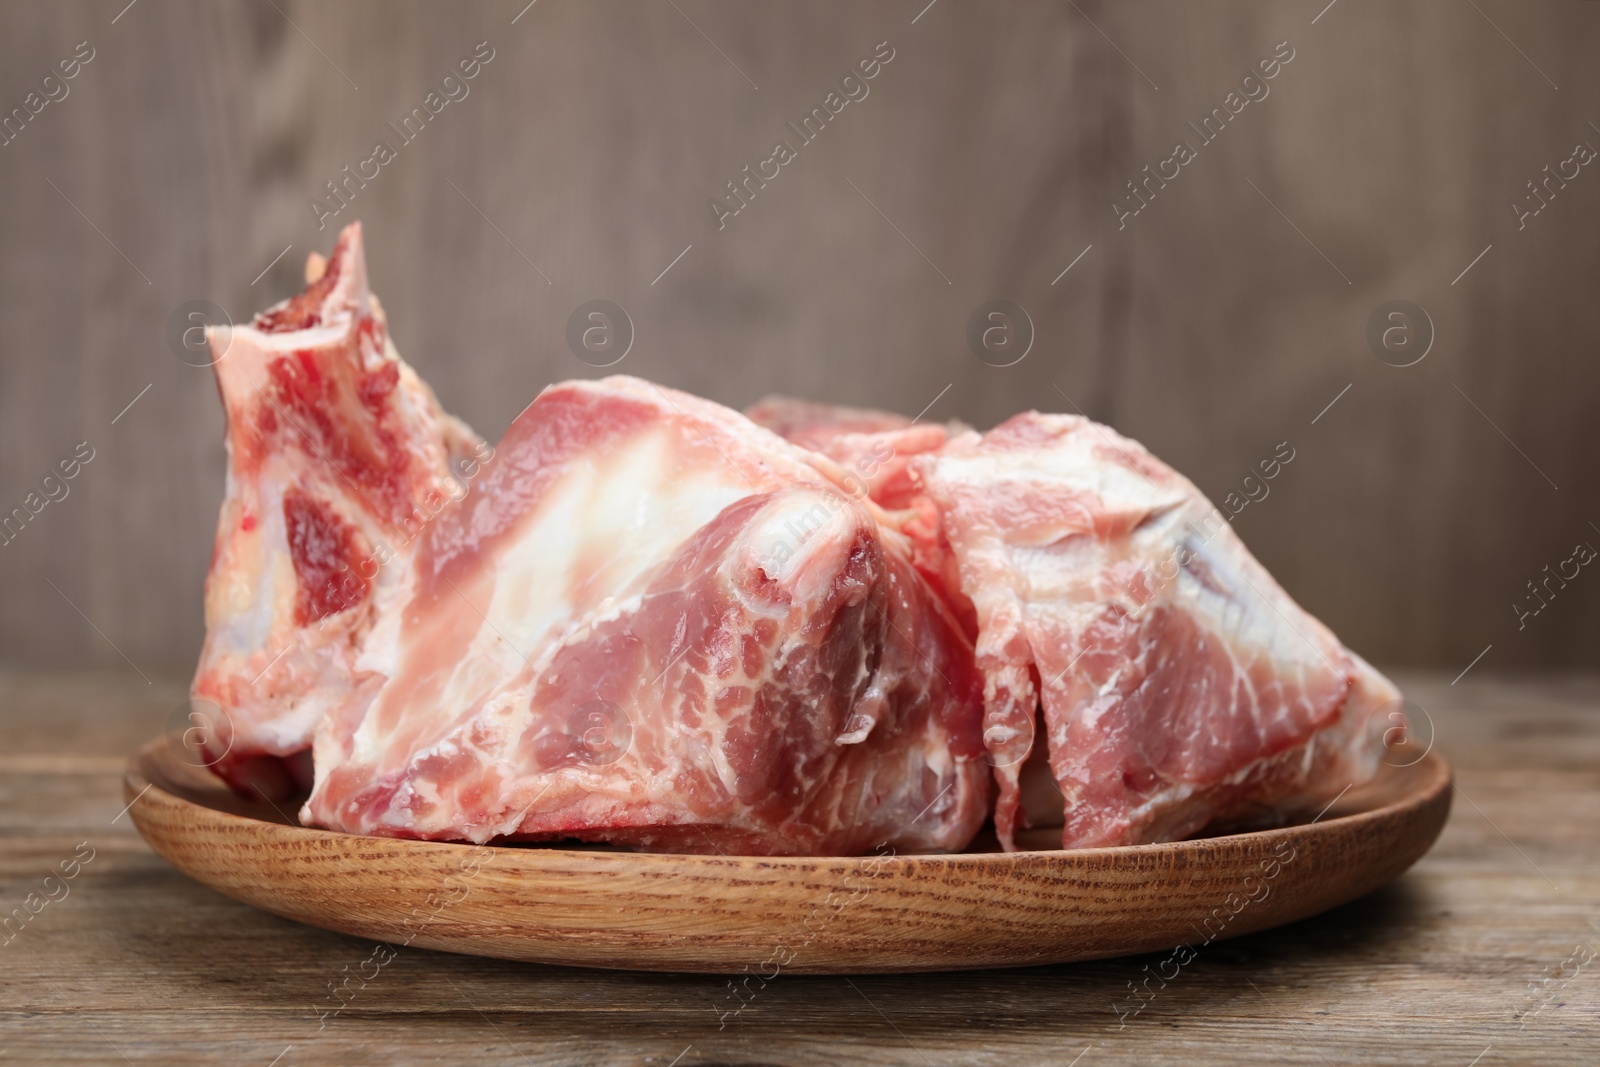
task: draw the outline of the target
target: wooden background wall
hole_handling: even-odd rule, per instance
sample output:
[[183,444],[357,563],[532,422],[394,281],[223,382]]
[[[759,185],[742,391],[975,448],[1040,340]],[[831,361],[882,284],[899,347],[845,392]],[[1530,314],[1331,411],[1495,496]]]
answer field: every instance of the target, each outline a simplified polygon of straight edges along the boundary
[[[1600,166],[1588,165],[1522,230],[1508,203],[1582,141],[1600,148],[1600,4],[1354,0],[1257,3],[976,2],[747,5],[714,0],[433,4],[102,0],[0,6],[0,108],[18,107],[54,63],[88,40],[96,58],[0,152],[0,512],[17,505],[81,441],[96,457],[0,554],[0,660],[159,672],[189,670],[201,640],[201,586],[223,483],[222,416],[209,372],[182,364],[163,341],[167,316],[185,299],[210,298],[240,319],[295,290],[306,252],[332,245],[307,206],[328,179],[356,160],[480,41],[496,58],[342,214],[365,221],[373,278],[400,348],[453,410],[493,439],[546,382],[597,373],[566,350],[563,327],[578,303],[607,297],[628,309],[638,337],[621,370],[741,405],[776,391],[990,425],[1022,407],[1084,411],[1140,439],[1219,500],[1283,440],[1297,457],[1235,523],[1248,544],[1299,600],[1374,661],[1459,669],[1492,644],[1480,668],[1595,664],[1600,635],[1600,568],[1587,569],[1521,629],[1511,604],[1583,539],[1600,548],[1596,284],[1600,277]],[[884,40],[895,58],[814,142],[719,233],[707,202]],[[1125,229],[1110,204],[1240,83],[1285,40],[1295,58]],[[1426,359],[1405,369],[1380,363],[1363,338],[1372,309],[1396,297],[1423,305],[1437,332]],[[1028,358],[1007,369],[985,365],[965,345],[967,317],[997,296],[1025,307],[1037,330]]]

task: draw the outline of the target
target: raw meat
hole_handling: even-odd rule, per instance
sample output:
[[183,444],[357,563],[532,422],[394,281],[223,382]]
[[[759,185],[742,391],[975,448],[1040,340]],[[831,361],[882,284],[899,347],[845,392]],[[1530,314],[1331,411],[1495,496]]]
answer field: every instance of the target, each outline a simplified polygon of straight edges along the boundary
[[885,844],[903,852],[961,850],[984,822],[996,779],[995,830],[1008,850],[1026,818],[1061,820],[1065,847],[1155,842],[1313,807],[1373,774],[1396,690],[1287,597],[1193,486],[1133,442],[1083,418],[1024,413],[984,435],[889,414],[773,399],[742,415],[629,377],[551,386],[514,421],[497,453],[449,415],[395,351],[367,282],[359,225],[350,226],[304,292],[211,342],[228,421],[228,486],[207,586],[207,639],[191,695],[227,711],[206,755],[234,786],[275,796],[309,785],[304,821],[349,832],[449,840],[584,840],[683,852],[857,854]]
[[969,641],[938,595],[912,567],[909,541],[879,520],[877,506],[840,490],[837,467],[715,404],[630,378],[549,387],[513,422],[479,488],[423,532],[414,588],[398,624],[393,673],[372,701],[334,705],[316,732],[314,790],[301,816],[310,823],[357,833],[469,841],[577,838],[683,852],[854,854],[887,843],[901,852],[958,850],[966,845],[988,815],[989,776],[980,735],[981,691]]
[[889,412],[809,402],[781,397],[769,397],[746,409],[750,419],[833,463],[812,460],[843,488],[878,505],[878,520],[905,535],[912,543],[913,562],[921,573],[943,595],[971,639],[977,636],[976,618],[970,601],[962,592],[955,558],[942,531],[941,515],[911,463],[916,456],[939,452],[951,435],[970,431],[963,423],[925,424]]
[[920,485],[908,468],[913,456],[942,449],[950,432],[967,430],[966,426],[919,423],[894,413],[816,403],[780,397],[768,397],[745,411],[749,419],[794,443],[824,455],[838,463],[878,504],[891,509],[914,508],[921,496]]
[[359,222],[344,229],[326,267],[302,293],[257,316],[252,325],[207,331],[227,420],[228,482],[206,586],[207,637],[190,693],[197,710],[210,701],[226,712],[205,734],[205,758],[234,785],[276,796],[288,792],[295,778],[310,784],[305,758],[286,759],[308,751],[317,724],[330,709],[369,700],[393,663],[368,653],[369,635],[408,598],[418,533],[465,491],[470,474],[491,451],[468,427],[442,412],[432,392],[395,352],[380,305],[369,291]]
[[1210,824],[1245,821],[1322,804],[1375,772],[1386,724],[1376,711],[1400,696],[1395,688],[1293,602],[1246,550],[1225,519],[1191,484],[1134,442],[1082,417],[1025,413],[982,435],[964,434],[911,464],[938,508],[959,567],[960,585],[977,610],[977,660],[985,678],[985,741],[995,757],[1001,787],[995,824],[1002,843],[1011,848],[1018,810],[1017,774],[1034,741],[1036,708],[1042,703],[1051,768],[1063,795],[1063,847],[1117,845],[1183,838]]

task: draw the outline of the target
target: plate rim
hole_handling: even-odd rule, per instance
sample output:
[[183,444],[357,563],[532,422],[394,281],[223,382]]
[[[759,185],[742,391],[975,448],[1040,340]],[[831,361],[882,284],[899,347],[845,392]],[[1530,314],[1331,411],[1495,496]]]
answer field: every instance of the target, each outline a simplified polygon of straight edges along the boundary
[[[206,803],[230,795],[219,777],[182,759],[163,734],[134,751],[124,772],[124,792],[140,835],[179,873],[233,899],[292,921],[369,940],[542,964],[630,971],[714,974],[750,972],[751,961],[803,939],[782,969],[811,974],[911,973],[1021,967],[1109,958],[1170,949],[1205,924],[1205,943],[1282,926],[1348,903],[1398,878],[1433,847],[1449,818],[1455,775],[1442,754],[1428,753],[1347,813],[1286,825],[1182,841],[1091,848],[852,856],[763,856],[630,852],[554,843],[472,843],[355,835],[285,822]],[[461,903],[438,903],[446,887]]]
[[[654,862],[674,864],[704,860],[717,865],[738,861],[813,871],[819,864],[849,870],[871,862],[941,861],[946,863],[1011,865],[1085,857],[1101,860],[1118,856],[1134,857],[1178,851],[1204,852],[1207,847],[1270,843],[1290,837],[1303,836],[1314,826],[1332,829],[1352,829],[1424,808],[1454,788],[1455,770],[1442,754],[1433,749],[1399,771],[1427,765],[1428,783],[1382,805],[1328,818],[1209,836],[1143,844],[987,852],[867,854],[852,856],[768,855],[684,853],[571,848],[560,842],[466,842],[358,834],[266,820],[212,806],[174,792],[146,774],[142,765],[164,745],[168,735],[161,735],[144,742],[130,754],[124,769],[124,798],[132,805],[135,797],[152,790],[161,792],[172,803],[207,813],[208,818],[269,828],[271,832],[285,831],[309,841],[346,842],[356,840],[379,846],[406,849],[436,847],[442,850],[500,849],[519,857],[559,856],[626,865]],[[196,770],[215,775],[206,766]],[[129,808],[138,826],[138,813]],[[1328,805],[1337,804],[1343,792]]]

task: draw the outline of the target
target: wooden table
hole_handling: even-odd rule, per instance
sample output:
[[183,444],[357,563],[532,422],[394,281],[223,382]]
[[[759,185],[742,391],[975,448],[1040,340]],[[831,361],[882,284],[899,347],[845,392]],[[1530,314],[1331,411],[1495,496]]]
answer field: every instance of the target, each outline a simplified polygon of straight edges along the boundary
[[159,733],[184,696],[182,682],[98,675],[0,674],[0,916],[55,896],[0,943],[0,1063],[220,1063],[252,1065],[439,1063],[704,1065],[709,1064],[1179,1064],[1200,1063],[1447,1064],[1600,1063],[1600,951],[1600,675],[1507,679],[1473,673],[1453,687],[1439,676],[1401,676],[1408,695],[1426,710],[1459,776],[1454,814],[1437,847],[1401,881],[1360,901],[1292,927],[1212,945],[1140,1014],[1121,1023],[1112,1008],[1158,956],[1024,970],[862,978],[783,976],[719,1030],[725,978],[549,968],[403,949],[342,1013],[318,1027],[330,984],[363,967],[374,945],[262,914],[189,881],[148,851],[122,812],[122,759],[139,741]]

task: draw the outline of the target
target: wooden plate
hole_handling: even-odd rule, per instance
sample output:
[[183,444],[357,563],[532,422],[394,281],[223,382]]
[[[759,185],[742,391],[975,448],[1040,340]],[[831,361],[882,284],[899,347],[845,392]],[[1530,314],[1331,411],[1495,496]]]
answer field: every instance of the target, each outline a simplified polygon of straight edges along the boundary
[[1322,817],[1308,824],[1165,844],[1065,851],[1046,849],[1050,831],[1032,831],[1040,851],[850,858],[759,858],[644,854],[577,846],[476,846],[354,836],[301,827],[283,810],[238,798],[206,770],[186,764],[181,746],[158,738],[132,756],[124,782],[131,815],[147,842],[179,870],[233,898],[300,922],[394,944],[545,963],[678,972],[859,973],[986,968],[1077,961],[1201,944],[1291,922],[1344,903],[1392,881],[1431,848],[1449,813],[1452,773],[1436,753],[1404,768],[1385,766],[1374,782],[1344,794]]

